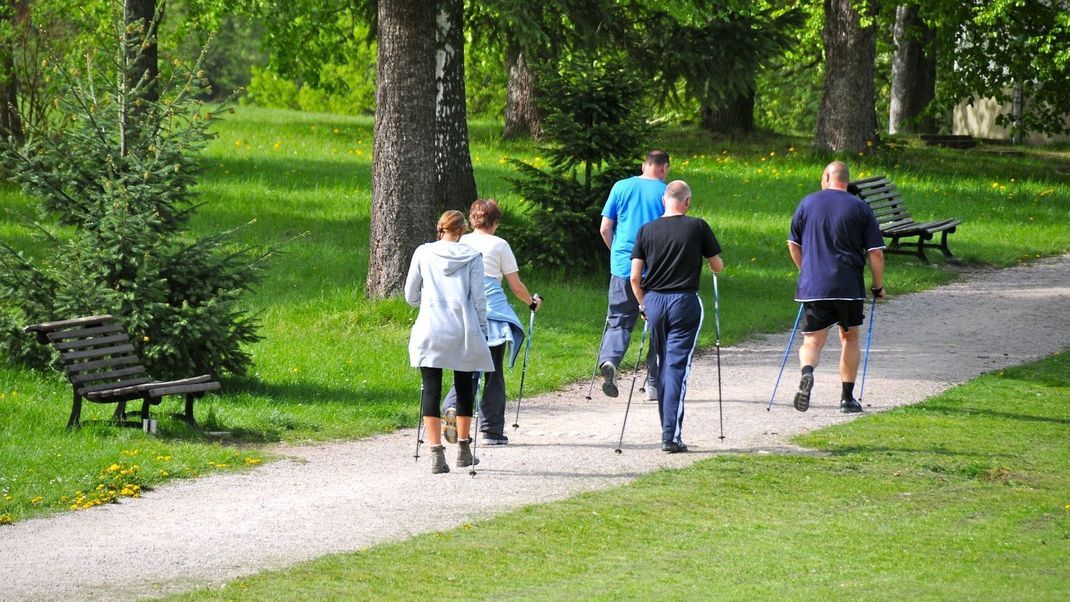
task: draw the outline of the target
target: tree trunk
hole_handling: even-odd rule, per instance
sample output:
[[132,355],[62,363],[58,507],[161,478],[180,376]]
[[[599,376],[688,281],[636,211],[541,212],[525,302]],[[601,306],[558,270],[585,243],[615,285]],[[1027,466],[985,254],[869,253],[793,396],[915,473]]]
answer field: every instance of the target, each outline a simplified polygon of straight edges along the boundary
[[700,109],[701,124],[702,128],[710,132],[723,133],[750,132],[754,131],[754,120],[753,115],[755,99],[755,93],[752,87],[748,93],[734,97],[718,108],[714,108],[708,105],[703,105]]
[[0,11],[0,25],[6,31],[11,32],[10,39],[4,41],[0,47],[0,111],[0,135],[6,138],[10,137],[18,141],[24,140],[24,134],[18,108],[18,80],[16,74],[14,56],[18,28],[17,15],[19,11],[21,2],[17,0],[8,0]]
[[420,243],[432,239],[435,229],[433,202],[435,187],[435,34],[436,12],[435,3],[422,0],[378,0],[378,47],[374,157],[373,161],[369,269],[364,293],[371,298],[383,298],[402,291],[409,263],[414,250]]
[[860,22],[862,17],[851,5],[856,3],[863,6],[868,18],[875,18],[875,0],[825,0],[825,23],[822,31],[825,53],[825,77],[814,142],[815,149],[839,152],[866,152],[877,142],[874,96],[874,61],[876,46],[876,25],[863,28]]
[[436,185],[435,204],[438,213],[450,209],[466,211],[477,196],[476,187],[469,148],[464,67],[464,0],[438,0],[438,12],[436,42],[436,82],[437,88],[435,122],[435,153]]
[[933,117],[920,117],[925,109],[935,96],[936,72],[936,62],[933,33],[919,17],[917,5],[899,5],[896,10],[896,19],[894,29],[894,50],[892,66],[891,97],[889,119],[889,133],[935,133],[937,124]]
[[[158,73],[158,53],[156,36],[159,22],[156,13],[156,0],[125,0],[125,21],[127,25],[126,56],[126,75],[127,89],[133,91],[140,85],[145,87],[135,95],[154,102],[158,99],[157,79]],[[134,110],[139,108],[135,101]]]
[[506,50],[506,64],[508,71],[508,81],[503,138],[508,139],[527,137],[538,139],[541,135],[541,122],[542,116],[536,103],[537,91],[537,78],[524,53],[516,43],[508,43]]

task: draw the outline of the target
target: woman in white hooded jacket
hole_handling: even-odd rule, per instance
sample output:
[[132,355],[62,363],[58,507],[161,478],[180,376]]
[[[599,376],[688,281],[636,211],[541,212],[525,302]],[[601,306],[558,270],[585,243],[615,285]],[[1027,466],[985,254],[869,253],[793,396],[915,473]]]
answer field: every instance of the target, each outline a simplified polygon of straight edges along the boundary
[[486,339],[488,331],[483,282],[483,261],[480,253],[470,246],[459,242],[467,227],[463,214],[452,209],[441,216],[437,226],[439,241],[420,245],[413,255],[405,286],[406,302],[420,310],[410,335],[409,350],[411,366],[420,368],[422,381],[421,396],[421,413],[432,454],[432,474],[449,472],[441,442],[441,419],[442,369],[453,369],[457,398],[457,427],[459,432],[457,466],[465,467],[473,465],[470,434],[475,394],[474,372],[492,372],[494,365]]

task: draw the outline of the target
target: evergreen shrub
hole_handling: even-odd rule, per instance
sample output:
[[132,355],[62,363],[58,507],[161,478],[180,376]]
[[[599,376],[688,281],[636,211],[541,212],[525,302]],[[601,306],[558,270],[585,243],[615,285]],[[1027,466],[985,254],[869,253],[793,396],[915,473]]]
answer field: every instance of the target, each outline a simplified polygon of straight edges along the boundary
[[244,346],[257,340],[257,319],[241,306],[241,295],[258,281],[266,254],[238,245],[232,230],[198,238],[188,232],[188,222],[198,203],[193,190],[199,170],[198,154],[212,137],[212,126],[223,106],[214,111],[196,97],[207,92],[198,61],[189,66],[177,59],[168,66],[169,75],[150,82],[145,76],[135,83],[125,81],[122,61],[107,57],[122,53],[103,51],[86,57],[85,68],[62,73],[65,87],[48,130],[31,131],[25,145],[7,141],[1,146],[8,175],[35,202],[37,217],[30,225],[38,244],[29,255],[0,242],[0,350],[11,359],[42,368],[50,362],[46,350],[20,331],[25,324],[107,313],[117,316],[131,334],[138,352],[156,378],[181,377],[197,374],[244,373],[251,361]]

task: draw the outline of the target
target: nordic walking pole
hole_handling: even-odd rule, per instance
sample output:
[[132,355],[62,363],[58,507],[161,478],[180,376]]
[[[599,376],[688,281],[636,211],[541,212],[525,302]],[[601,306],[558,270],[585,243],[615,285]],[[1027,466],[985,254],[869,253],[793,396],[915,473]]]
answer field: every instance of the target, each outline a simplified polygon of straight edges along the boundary
[[480,421],[481,415],[479,409],[479,399],[480,387],[483,377],[483,372],[476,372],[475,375],[476,382],[475,387],[475,395],[473,401],[473,412],[475,416],[475,430],[472,436],[472,463],[468,474],[473,477],[476,475],[475,467],[478,463],[477,446],[480,429]]
[[602,335],[600,339],[599,350],[596,354],[596,358],[595,365],[593,370],[588,392],[585,398],[588,401],[592,399],[593,387],[599,367],[599,355],[601,346],[604,341],[605,334],[608,330],[609,322],[609,315],[607,310],[607,314]]
[[871,305],[871,309],[869,319],[869,324],[866,341],[863,363],[863,367],[858,401],[860,405],[864,395],[864,390],[865,380],[872,337],[875,320],[875,309],[878,297],[874,295]]
[[720,342],[721,334],[719,319],[719,298],[717,274],[713,273],[714,300],[715,320],[715,329],[716,337],[715,342],[717,357],[718,391],[718,402],[720,426],[720,434],[719,439],[723,442],[725,438],[723,426],[723,413],[722,390]]
[[629,411],[639,367],[642,357],[643,347],[647,336],[649,324],[644,319],[644,325],[634,371],[627,402],[626,409],[619,442],[617,447],[614,451],[618,454],[622,454],[622,443]]
[[[418,425],[416,441],[416,448],[414,456],[415,459],[418,463],[419,455],[419,449],[422,442],[423,444],[422,436],[423,418],[421,409],[418,413]],[[421,396],[421,406],[422,402],[423,385],[421,381],[421,388],[420,386]]]
[[767,407],[767,411],[770,411],[774,401],[776,392],[784,370],[788,356],[792,347],[800,319],[803,312],[803,304],[800,303],[799,308],[782,361],[776,382]]
[[519,389],[515,419],[513,425],[514,431],[519,428],[518,422],[523,393],[526,371],[533,334],[533,330],[535,315],[535,309],[540,301],[541,303],[541,297],[537,294],[532,296],[533,301],[529,307],[530,311],[529,318],[529,325],[526,340],[524,358],[522,368],[522,374]]

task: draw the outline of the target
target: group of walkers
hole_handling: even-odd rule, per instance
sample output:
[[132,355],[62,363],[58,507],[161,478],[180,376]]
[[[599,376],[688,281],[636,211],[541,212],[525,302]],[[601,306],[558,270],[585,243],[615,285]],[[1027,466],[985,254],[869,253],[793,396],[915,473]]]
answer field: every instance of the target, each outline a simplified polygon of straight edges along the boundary
[[[472,417],[481,373],[484,384],[480,407],[480,441],[490,445],[508,444],[504,431],[506,401],[504,375],[506,345],[510,345],[509,366],[514,364],[525,333],[500,284],[504,278],[514,296],[536,313],[542,302],[520,280],[517,261],[507,241],[494,235],[503,214],[494,200],[477,200],[470,209],[471,234],[461,211],[446,211],[438,221],[438,241],[420,246],[413,255],[405,288],[406,301],[420,310],[409,341],[410,363],[422,371],[421,414],[431,449],[433,474],[449,472],[443,440],[458,445],[456,467],[470,467],[479,462],[472,453]],[[651,343],[646,360],[646,397],[657,401],[661,424],[661,449],[669,454],[688,451],[682,433],[687,384],[704,310],[699,291],[704,263],[716,274],[724,269],[719,241],[706,221],[686,215],[692,206],[692,189],[682,180],[665,183],[670,167],[669,154],[655,149],[647,154],[641,174],[615,183],[603,209],[599,232],[611,255],[607,313],[597,363],[605,396],[617,398],[620,367],[636,325],[641,318]],[[831,325],[840,325],[841,412],[858,412],[863,409],[853,395],[860,357],[858,330],[864,320],[864,266],[870,262],[873,298],[883,298],[883,240],[872,210],[848,190],[849,172],[844,162],[829,163],[822,175],[822,190],[803,198],[792,217],[788,250],[799,271],[796,299],[802,306],[804,340],[799,352],[801,376],[793,407],[807,411],[816,368]],[[453,370],[453,384],[442,408],[442,369]]]

